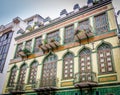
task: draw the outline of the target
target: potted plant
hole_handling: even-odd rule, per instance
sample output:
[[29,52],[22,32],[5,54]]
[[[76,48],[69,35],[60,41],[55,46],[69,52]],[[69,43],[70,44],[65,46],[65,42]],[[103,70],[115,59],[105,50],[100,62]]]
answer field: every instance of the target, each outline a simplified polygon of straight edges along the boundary
[[46,39],[45,38],[43,42],[44,44],[45,45],[48,43]]
[[50,42],[54,42],[55,40],[53,37],[50,41]]

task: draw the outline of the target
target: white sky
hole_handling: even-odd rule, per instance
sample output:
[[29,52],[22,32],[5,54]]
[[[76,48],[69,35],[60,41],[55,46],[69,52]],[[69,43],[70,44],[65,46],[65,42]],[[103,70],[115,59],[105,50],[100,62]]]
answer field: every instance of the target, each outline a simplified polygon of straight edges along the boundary
[[[73,10],[73,8],[74,4],[78,3],[80,6],[81,7],[87,4],[87,0],[0,0],[0,25],[4,25],[12,21],[12,19],[18,16],[23,19],[27,18],[33,15],[38,14],[42,16],[44,18],[48,16],[52,18],[52,19],[56,18],[60,16],[60,13],[62,9],[66,9],[69,12]],[[119,7],[120,0],[113,0],[113,3],[116,11],[119,10],[120,10],[120,5]],[[120,14],[119,16],[119,23],[120,21]]]

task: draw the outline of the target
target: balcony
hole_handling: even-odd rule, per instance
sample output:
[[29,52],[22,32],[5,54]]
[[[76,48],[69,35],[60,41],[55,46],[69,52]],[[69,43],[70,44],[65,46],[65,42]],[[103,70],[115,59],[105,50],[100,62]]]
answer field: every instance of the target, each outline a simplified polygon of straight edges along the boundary
[[94,36],[94,33],[89,29],[83,30],[77,29],[75,32],[75,38],[74,36],[75,41],[83,40],[84,39],[88,39]]
[[39,45],[39,47],[42,51],[46,52],[45,51],[53,50],[59,47],[60,45],[60,44],[59,40],[53,39],[50,41],[48,41],[44,39],[43,42],[42,44],[42,41]]
[[42,83],[38,83],[38,81],[36,86],[33,85],[34,90],[37,92],[42,92],[47,91],[56,90],[57,88],[57,79],[49,79],[49,81],[44,81],[44,80],[40,82]]
[[30,55],[31,53],[31,48],[30,47],[26,47],[23,49],[21,49],[16,53],[22,57],[25,57]]
[[16,84],[13,86],[8,88],[9,93],[16,95],[17,94],[23,94],[25,91],[24,87],[26,86],[23,84]]
[[96,86],[97,84],[97,80],[96,73],[92,72],[83,72],[81,73],[77,73],[75,74],[74,85],[76,87],[83,87]]

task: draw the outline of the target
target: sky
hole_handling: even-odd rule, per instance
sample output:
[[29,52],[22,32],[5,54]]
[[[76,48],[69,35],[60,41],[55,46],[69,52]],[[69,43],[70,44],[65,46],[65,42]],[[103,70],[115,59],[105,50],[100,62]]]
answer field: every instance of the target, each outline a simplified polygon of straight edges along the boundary
[[[59,17],[60,15],[61,10],[66,9],[68,13],[69,12],[73,11],[73,6],[78,3],[80,6],[81,7],[87,4],[87,0],[0,0],[0,25],[5,25],[10,22],[11,22],[13,18],[17,17],[17,16],[23,19],[25,19],[36,14],[38,14],[42,16],[44,18],[46,18],[48,16],[52,19]],[[116,13],[119,9],[120,11],[120,5],[119,7],[120,0],[113,0],[113,4],[116,11]],[[120,22],[120,14],[118,17],[119,22],[118,20],[119,24]]]

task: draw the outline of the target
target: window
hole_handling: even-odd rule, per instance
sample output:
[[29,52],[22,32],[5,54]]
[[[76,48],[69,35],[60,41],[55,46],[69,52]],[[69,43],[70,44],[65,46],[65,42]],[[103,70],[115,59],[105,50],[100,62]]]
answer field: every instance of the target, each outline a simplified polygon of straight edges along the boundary
[[38,64],[35,60],[31,65],[30,68],[30,72],[29,83],[35,83],[36,81],[37,69]]
[[[0,37],[0,72],[1,74],[4,68],[5,61],[7,56],[6,56],[8,52],[11,40],[13,32],[12,31],[8,31],[10,32],[5,33],[1,36]],[[10,36],[10,37],[9,38],[9,36]]]
[[74,57],[72,53],[68,53],[64,56],[63,69],[63,78],[65,79],[69,79],[73,78],[73,74],[74,70],[73,72],[74,68]]
[[19,57],[18,52],[18,51],[22,49],[23,43],[21,43],[17,45],[16,53],[15,54],[15,58]]
[[22,65],[24,66],[21,66],[20,70],[19,79],[18,83],[20,84],[24,84],[25,83],[25,79],[27,66],[26,65]]
[[70,26],[69,26],[65,28],[64,37],[64,43],[66,44],[74,41],[74,26],[72,25]]
[[113,72],[113,67],[112,60],[111,47],[107,44],[103,44],[99,46],[98,49],[98,61],[99,73],[106,73]]
[[17,67],[13,67],[11,71],[11,72],[8,85],[9,87],[13,87],[15,82],[15,79],[17,71]]
[[[40,43],[42,43],[41,39],[42,41],[42,38],[41,37],[37,37],[35,40],[34,52],[37,53],[35,52],[40,52],[40,51],[39,47],[38,47]],[[41,51],[42,53],[42,50]]]
[[27,41],[25,47],[30,50],[31,48],[32,40],[28,40],[30,41]]
[[[92,69],[91,68],[91,53],[89,49],[84,48],[80,53],[79,56],[79,62],[80,66],[79,64],[80,72],[81,76],[82,74],[81,80],[83,81],[87,80],[91,80],[92,79],[89,73],[91,73]],[[85,74],[84,75],[84,73],[85,73]]]
[[89,30],[90,26],[89,24],[89,20],[87,20],[89,19],[85,20],[79,23],[79,29],[82,30],[87,30],[85,31]]
[[95,21],[95,29],[97,34],[100,34],[108,31],[108,25],[107,18],[107,14],[103,13],[104,14],[101,14],[97,16],[96,15],[94,19]]
[[47,34],[47,41],[49,42],[53,39],[57,41],[61,40],[60,39],[59,35],[59,31],[57,31]]
[[41,86],[55,86],[56,81],[56,77],[57,65],[57,56],[53,54],[50,54],[45,58],[43,66],[43,70],[41,71],[43,71],[42,75],[42,79]]

